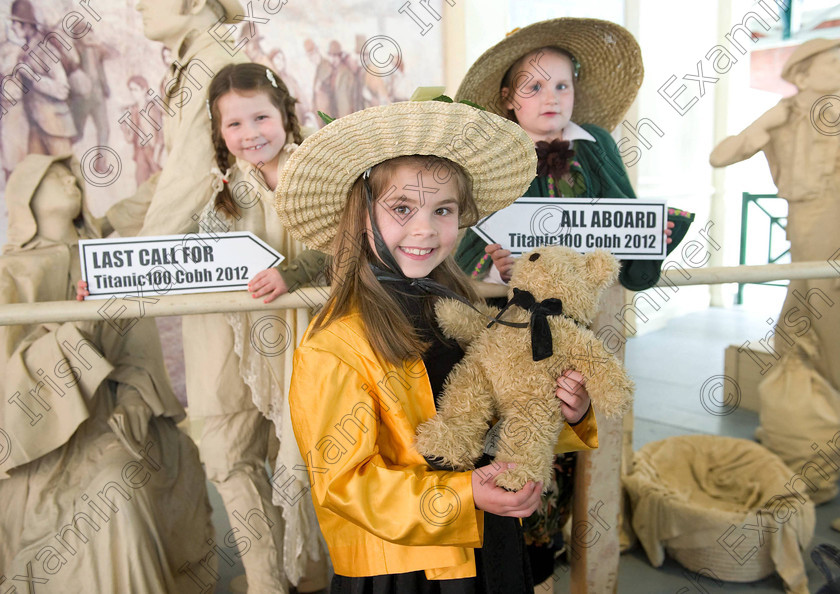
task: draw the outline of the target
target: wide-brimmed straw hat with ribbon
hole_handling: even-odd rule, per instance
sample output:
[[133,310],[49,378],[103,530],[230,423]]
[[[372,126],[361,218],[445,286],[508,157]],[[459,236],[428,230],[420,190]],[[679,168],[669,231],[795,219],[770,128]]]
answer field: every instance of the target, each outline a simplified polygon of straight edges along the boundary
[[466,100],[474,102],[499,115],[506,115],[506,109],[500,95],[500,88],[505,73],[520,58],[542,47],[558,47],[570,53],[580,65],[579,77],[574,81],[575,101],[571,120],[578,124],[591,123],[610,131],[616,128],[633,102],[642,83],[644,71],[640,47],[631,33],[617,24],[602,20],[582,18],[559,18],[533,24],[510,33],[500,42],[483,53],[467,72],[455,96],[456,101]]
[[510,205],[526,191],[536,174],[536,157],[533,142],[518,125],[499,116],[466,104],[437,101],[408,101],[370,108],[336,119],[306,139],[292,155],[282,170],[275,194],[275,207],[283,225],[294,237],[313,249],[332,254],[332,243],[352,186],[367,169],[389,159],[409,155],[426,155],[446,158],[462,166],[471,179],[474,198],[481,217]]

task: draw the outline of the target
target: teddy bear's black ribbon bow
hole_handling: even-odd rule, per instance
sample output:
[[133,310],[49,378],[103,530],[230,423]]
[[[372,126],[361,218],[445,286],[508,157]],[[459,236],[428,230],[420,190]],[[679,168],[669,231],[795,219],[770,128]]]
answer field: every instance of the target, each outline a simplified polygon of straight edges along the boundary
[[510,306],[517,306],[527,310],[531,313],[530,325],[531,333],[532,359],[536,361],[544,360],[553,354],[552,336],[547,317],[551,315],[563,315],[563,309],[562,300],[555,298],[551,298],[538,302],[530,292],[513,287],[513,296],[502,309],[496,317],[496,322]]

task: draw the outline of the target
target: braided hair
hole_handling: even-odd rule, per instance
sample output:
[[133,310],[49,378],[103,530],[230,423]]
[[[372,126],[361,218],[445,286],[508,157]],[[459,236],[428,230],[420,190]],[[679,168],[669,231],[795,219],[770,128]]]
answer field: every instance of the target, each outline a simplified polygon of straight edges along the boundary
[[[211,115],[211,136],[215,151],[215,160],[220,171],[224,173],[231,167],[231,156],[223,138],[221,130],[221,115],[218,109],[218,100],[230,91],[245,92],[262,92],[268,95],[272,104],[279,110],[282,116],[287,137],[287,142],[302,143],[302,136],[300,126],[295,110],[296,99],[292,97],[286,85],[278,75],[261,64],[253,63],[228,64],[215,75],[210,84],[208,92],[208,103]],[[223,184],[215,199],[214,206],[216,210],[224,210],[233,217],[238,217],[238,208],[227,184]]]

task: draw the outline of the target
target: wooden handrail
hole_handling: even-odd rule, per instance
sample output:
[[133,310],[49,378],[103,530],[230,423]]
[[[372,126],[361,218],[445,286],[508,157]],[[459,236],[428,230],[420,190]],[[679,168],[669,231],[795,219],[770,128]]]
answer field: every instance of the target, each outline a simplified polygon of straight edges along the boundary
[[[0,310],[0,325],[27,324],[42,322],[61,322],[106,319],[115,320],[128,318],[170,316],[210,313],[257,311],[268,312],[279,309],[314,307],[325,302],[328,291],[326,287],[301,289],[278,298],[270,304],[265,304],[259,299],[254,299],[246,292],[215,293],[163,296],[148,294],[141,297],[124,297],[105,300],[89,300],[84,302],[64,301],[1,305]],[[698,268],[666,268],[657,286],[677,286],[781,280],[835,278],[840,277],[840,270],[830,261],[766,265]],[[507,290],[505,286],[482,283],[474,283],[481,297],[505,296]]]

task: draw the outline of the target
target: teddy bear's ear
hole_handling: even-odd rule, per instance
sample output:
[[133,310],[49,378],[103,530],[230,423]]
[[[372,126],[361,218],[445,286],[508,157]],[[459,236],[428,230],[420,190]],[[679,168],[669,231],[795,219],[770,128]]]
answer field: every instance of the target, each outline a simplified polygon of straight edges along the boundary
[[611,254],[606,250],[598,249],[584,255],[586,259],[585,263],[587,272],[590,276],[597,286],[608,286],[614,283],[618,276],[620,265],[619,261]]

